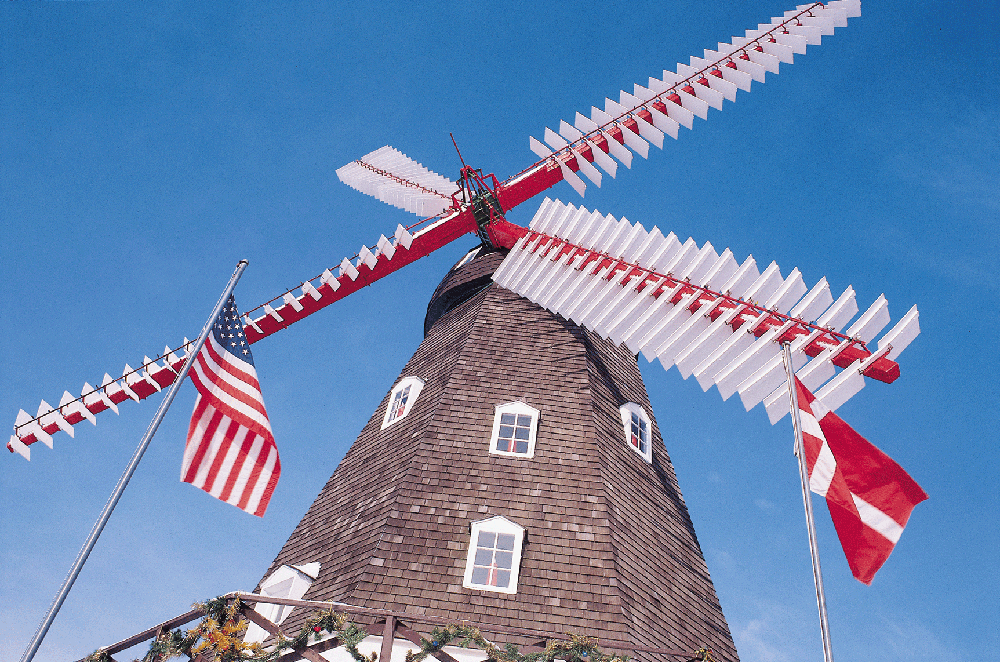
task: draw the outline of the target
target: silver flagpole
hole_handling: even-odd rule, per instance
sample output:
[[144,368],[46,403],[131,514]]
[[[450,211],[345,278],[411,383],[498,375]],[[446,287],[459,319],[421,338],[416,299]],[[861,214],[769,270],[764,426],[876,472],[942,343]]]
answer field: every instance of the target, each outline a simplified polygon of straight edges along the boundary
[[825,662],[833,662],[832,646],[826,606],[825,593],[822,576],[809,486],[807,465],[804,450],[798,403],[798,397],[791,357],[790,343],[782,342],[784,363],[789,390],[790,408],[795,438],[795,454],[798,459],[798,465],[807,525],[808,536],[820,623]]
[[248,263],[245,259],[239,262],[224,292],[218,301],[193,348],[189,350],[182,369],[168,391],[134,453],[130,462],[122,475],[76,559],[70,571],[22,657],[20,662],[31,662],[103,530],[142,457],[173,400],[179,387],[189,372],[194,360],[207,338],[217,317],[230,296]]

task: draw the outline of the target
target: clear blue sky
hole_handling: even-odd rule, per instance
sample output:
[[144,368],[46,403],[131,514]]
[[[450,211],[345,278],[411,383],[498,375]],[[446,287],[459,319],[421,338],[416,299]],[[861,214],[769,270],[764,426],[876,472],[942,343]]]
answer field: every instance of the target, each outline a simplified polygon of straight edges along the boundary
[[[459,166],[447,134],[453,131],[467,161],[503,178],[534,162],[527,139],[609,97],[792,7],[791,3],[710,0],[697,3],[439,3],[227,3],[9,2],[0,4],[0,262],[4,299],[0,348],[0,416],[12,425],[17,411],[50,402],[196,333],[239,258],[251,260],[236,298],[247,309],[311,277],[414,217],[340,185],[334,169],[387,143],[453,179]],[[1000,149],[995,5],[867,2],[863,16],[704,122],[586,195],[585,206],[770,262],[801,269],[810,284],[826,275],[837,294],[851,283],[864,307],[884,291],[895,319],[917,303],[923,332],[901,356],[902,376],[893,386],[872,382],[838,413],[902,464],[929,493],[871,588],[852,579],[822,501],[815,501],[835,650],[838,660],[998,659],[998,421],[996,323]],[[37,658],[69,661],[183,611],[194,601],[254,585],[420,342],[427,298],[448,267],[475,242],[469,237],[253,347],[284,470],[268,515],[261,521],[177,481],[194,389],[185,385]],[[641,359],[649,394],[743,660],[777,662],[822,659],[789,421],[770,426],[761,408],[751,411]],[[0,662],[17,661],[157,406],[153,398],[56,437],[54,451],[36,444],[30,464],[16,456],[2,457],[3,514],[0,525]],[[580,204],[570,186],[561,183],[549,195]],[[537,203],[514,210],[510,220],[526,224]]]

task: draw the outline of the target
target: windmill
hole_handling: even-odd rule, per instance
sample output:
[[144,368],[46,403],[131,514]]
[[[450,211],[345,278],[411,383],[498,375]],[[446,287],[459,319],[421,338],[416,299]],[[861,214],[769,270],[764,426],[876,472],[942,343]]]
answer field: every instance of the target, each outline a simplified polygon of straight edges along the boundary
[[[756,264],[690,241],[684,243],[623,223],[550,202],[541,209],[530,232],[506,222],[502,213],[564,179],[582,194],[585,185],[579,173],[597,185],[603,179],[595,164],[611,177],[618,173],[613,157],[628,165],[634,151],[644,156],[650,142],[659,146],[665,134],[676,136],[679,124],[691,128],[694,114],[705,118],[709,104],[717,107],[782,62],[845,21],[853,5],[832,3],[826,10],[813,5],[793,12],[724,49],[693,60],[689,68],[622,94],[620,99],[545,134],[546,147],[534,139],[531,146],[544,160],[503,183],[466,167],[453,185],[424,171],[397,153],[380,150],[341,172],[344,180],[417,214],[438,214],[420,225],[400,228],[336,267],[248,313],[249,339],[257,341],[465,234],[476,233],[486,247],[454,272],[455,287],[445,287],[434,301],[443,317],[429,320],[431,327],[469,300],[465,272],[498,257],[491,249],[512,251],[495,280],[599,334],[603,333],[663,362],[686,359],[691,373],[747,398],[767,398],[780,388],[771,369],[773,340],[789,336],[799,341],[800,356],[813,358],[809,375],[832,377],[835,365],[843,369],[821,396],[847,399],[867,376],[891,381],[897,372],[892,361],[915,331],[915,313],[894,329],[873,353],[865,346],[887,322],[884,301],[878,302],[843,334],[827,326],[843,326],[854,315],[852,295],[844,293],[835,303],[821,285],[805,289],[800,276],[781,277],[778,267],[757,270]],[[57,408],[43,403],[36,416],[20,415],[9,448],[24,453],[33,441],[51,442],[51,435],[129,399],[142,400],[171,382],[186,343],[115,379],[106,376],[98,388],[86,387],[80,398],[64,395]],[[567,300],[551,301],[537,294],[544,284],[558,283],[580,297],[571,303],[584,309],[560,307]],[[644,328],[656,310],[676,311],[669,321]],[[431,393],[417,394],[414,386],[403,406],[421,407]],[[647,449],[661,449],[651,421]],[[579,342],[600,345],[598,338],[588,331]],[[625,320],[638,329],[628,338]],[[551,416],[540,410],[539,426]],[[805,292],[808,302],[792,308]],[[641,448],[641,416],[636,446]],[[579,273],[579,282],[566,280]]]

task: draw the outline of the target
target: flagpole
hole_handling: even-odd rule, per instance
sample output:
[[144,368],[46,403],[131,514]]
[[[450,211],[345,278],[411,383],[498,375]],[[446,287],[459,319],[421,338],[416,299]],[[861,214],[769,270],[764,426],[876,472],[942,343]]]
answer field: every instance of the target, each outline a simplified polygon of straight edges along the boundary
[[189,350],[181,370],[162,401],[124,472],[109,498],[92,530],[36,632],[21,658],[21,662],[31,662],[103,530],[174,398],[177,391],[187,375],[196,357],[206,340],[218,315],[228,299],[248,264],[248,260],[242,259],[237,266],[193,348]]
[[797,458],[805,512],[816,595],[824,654],[824,662],[833,662],[832,648],[823,582],[808,480],[808,474],[799,412],[798,397],[791,357],[790,342],[782,342],[784,363],[788,386],[791,413],[795,438],[795,454]]

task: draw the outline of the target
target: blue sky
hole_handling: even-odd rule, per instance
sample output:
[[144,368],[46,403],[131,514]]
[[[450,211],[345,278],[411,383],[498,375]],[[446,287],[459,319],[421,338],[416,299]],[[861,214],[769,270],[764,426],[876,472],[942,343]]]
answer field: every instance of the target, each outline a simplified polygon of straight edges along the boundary
[[[334,169],[387,143],[451,179],[460,167],[447,134],[453,132],[467,161],[505,179],[535,161],[527,140],[618,93],[792,7],[791,3],[714,1],[691,3],[380,3],[3,3],[0,7],[0,210],[4,329],[0,350],[0,417],[49,403],[197,333],[239,258],[251,260],[236,297],[246,310],[311,277],[415,218],[340,185]],[[931,496],[914,513],[898,547],[870,588],[852,579],[822,501],[814,501],[837,659],[998,659],[998,450],[996,321],[1000,152],[995,8],[989,3],[866,3],[862,17],[704,121],[588,193],[582,205],[757,259],[802,269],[808,284],[826,275],[836,293],[853,284],[863,307],[885,292],[895,320],[917,303],[923,332],[901,356],[902,377],[892,386],[873,381],[838,413],[907,469]],[[417,347],[428,297],[448,267],[475,243],[470,236],[253,347],[284,470],[267,516],[261,521],[177,481],[194,389],[185,385],[36,659],[73,660],[226,591],[252,588]],[[725,612],[744,661],[820,660],[821,651],[789,420],[771,426],[760,407],[750,412],[640,358],[649,394]],[[151,398],[55,438],[55,450],[34,446],[32,463],[5,456],[0,474],[5,505],[0,523],[0,662],[17,661],[157,406]],[[526,225],[538,201],[511,211],[510,220]],[[548,195],[581,205],[571,187],[560,183]]]

